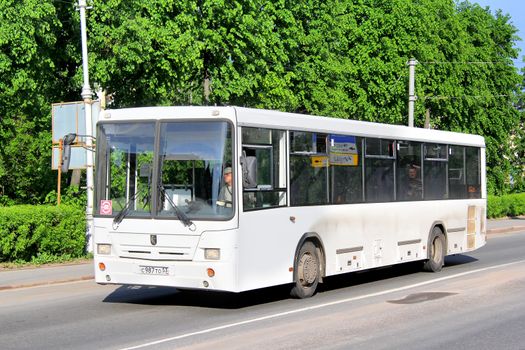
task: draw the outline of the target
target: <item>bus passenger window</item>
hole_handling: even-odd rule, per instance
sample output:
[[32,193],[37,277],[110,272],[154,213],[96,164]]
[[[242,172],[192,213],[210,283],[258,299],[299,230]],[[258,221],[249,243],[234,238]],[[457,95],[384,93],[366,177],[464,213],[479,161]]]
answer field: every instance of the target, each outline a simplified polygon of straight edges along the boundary
[[395,197],[394,185],[395,141],[383,139],[367,138],[365,141],[365,197],[367,202],[384,202],[393,201]]
[[328,146],[329,150],[330,174],[331,202],[333,204],[357,203],[363,201],[362,170],[362,156],[361,151],[362,147],[362,138],[348,135],[335,135],[331,134],[329,138]]
[[449,198],[456,199],[462,199],[467,198],[467,188],[465,180],[465,148],[462,146],[449,146],[448,178],[449,188]]
[[398,141],[397,146],[397,169],[396,176],[397,192],[396,199],[402,201],[407,200],[421,200],[423,195],[422,175],[421,156],[421,143],[404,141]]
[[328,155],[326,151],[327,134],[299,132],[290,132],[290,178],[291,206],[329,204],[329,181],[328,183],[329,163]]
[[424,200],[431,200],[448,199],[448,189],[447,185],[448,177],[447,171],[448,163],[448,149],[447,145],[441,144],[424,144]]
[[481,198],[481,173],[480,152],[479,148],[470,147],[466,147],[466,172],[467,194],[467,198]]
[[245,211],[250,210],[283,206],[287,205],[286,194],[286,135],[285,131],[259,128],[248,128],[246,127],[242,129],[242,148],[243,154],[241,163],[243,174],[243,207]]

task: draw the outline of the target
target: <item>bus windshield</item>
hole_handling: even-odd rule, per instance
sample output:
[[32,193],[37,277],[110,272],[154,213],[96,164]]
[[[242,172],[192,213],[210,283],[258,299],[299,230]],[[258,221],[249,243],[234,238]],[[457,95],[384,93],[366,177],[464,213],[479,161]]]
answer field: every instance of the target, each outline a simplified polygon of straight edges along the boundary
[[160,142],[158,162],[158,182],[159,192],[157,210],[158,216],[167,217],[177,215],[177,209],[181,209],[189,218],[198,219],[228,217],[232,216],[233,198],[232,194],[233,190],[231,173],[232,147],[231,127],[227,122],[219,121],[207,122],[164,122],[160,124]]
[[[224,121],[199,121],[195,122],[161,122],[157,125],[152,122],[130,123],[105,123],[99,125],[97,144],[97,196],[95,212],[97,215],[118,216],[120,221],[123,216],[138,217],[157,217],[178,219],[186,223],[192,219],[215,220],[228,219],[233,215],[232,152],[232,132],[230,124]],[[160,131],[156,134],[157,126]]]

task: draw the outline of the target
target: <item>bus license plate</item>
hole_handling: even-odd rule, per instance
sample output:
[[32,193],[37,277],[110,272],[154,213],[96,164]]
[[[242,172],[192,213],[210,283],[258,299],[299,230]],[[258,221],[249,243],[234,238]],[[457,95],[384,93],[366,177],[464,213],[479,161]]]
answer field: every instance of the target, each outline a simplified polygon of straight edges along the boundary
[[151,275],[168,275],[169,273],[168,267],[150,266],[139,266],[142,274]]

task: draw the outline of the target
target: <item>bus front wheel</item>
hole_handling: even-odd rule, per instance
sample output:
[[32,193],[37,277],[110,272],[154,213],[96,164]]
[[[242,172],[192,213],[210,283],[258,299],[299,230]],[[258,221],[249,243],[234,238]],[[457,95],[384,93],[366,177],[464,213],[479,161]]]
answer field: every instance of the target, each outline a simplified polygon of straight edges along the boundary
[[290,293],[292,297],[301,299],[310,297],[314,295],[320,279],[320,261],[317,247],[311,241],[306,241],[301,247],[296,258],[296,267],[294,270],[294,285]]
[[439,272],[444,265],[444,261],[446,253],[446,242],[445,237],[442,231],[439,227],[434,227],[431,234],[429,242],[428,260],[424,261],[423,270],[431,272]]

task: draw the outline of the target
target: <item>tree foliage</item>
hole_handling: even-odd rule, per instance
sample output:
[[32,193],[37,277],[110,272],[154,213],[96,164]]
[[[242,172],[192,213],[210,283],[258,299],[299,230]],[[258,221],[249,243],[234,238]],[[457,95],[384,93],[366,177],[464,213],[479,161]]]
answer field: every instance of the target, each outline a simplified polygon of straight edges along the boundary
[[50,110],[50,103],[69,99],[73,97],[74,76],[77,69],[75,52],[72,48],[71,39],[76,36],[74,31],[66,31],[72,27],[64,26],[61,21],[71,21],[71,15],[64,18],[65,12],[73,10],[73,6],[46,0],[3,0],[0,4],[0,164],[0,180],[2,192],[20,202],[40,202],[53,185],[54,175],[50,168],[51,151]]
[[[418,60],[416,79],[416,126],[423,127],[428,112],[432,128],[480,134],[486,137],[489,184],[491,194],[509,191],[509,175],[522,179],[523,169],[518,158],[523,152],[522,132],[523,116],[517,107],[524,81],[511,62],[518,54],[514,46],[517,31],[509,16],[465,1],[441,0],[346,0],[273,0],[91,0],[87,16],[92,86],[105,90],[112,98],[112,107],[155,105],[237,105],[398,124],[407,124],[408,61],[412,56]],[[73,1],[33,0],[4,0],[0,4],[0,178],[5,194],[22,202],[41,201],[52,188],[55,176],[50,170],[50,102],[79,100],[82,73],[79,34],[79,17]]]

